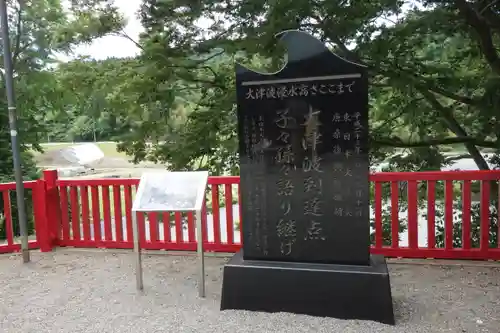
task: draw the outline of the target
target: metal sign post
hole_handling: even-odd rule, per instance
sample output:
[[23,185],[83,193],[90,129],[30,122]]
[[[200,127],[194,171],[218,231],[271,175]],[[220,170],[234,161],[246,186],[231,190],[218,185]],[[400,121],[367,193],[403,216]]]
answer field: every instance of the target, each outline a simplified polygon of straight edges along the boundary
[[142,291],[144,288],[143,282],[142,261],[141,255],[140,240],[138,230],[138,224],[137,213],[133,211],[132,217],[133,233],[134,253],[136,257],[136,285],[137,289]]
[[203,232],[201,214],[201,209],[196,212],[196,224],[197,246],[198,268],[198,272],[199,276],[198,277],[199,297],[205,298],[205,266],[204,259],[203,236]]

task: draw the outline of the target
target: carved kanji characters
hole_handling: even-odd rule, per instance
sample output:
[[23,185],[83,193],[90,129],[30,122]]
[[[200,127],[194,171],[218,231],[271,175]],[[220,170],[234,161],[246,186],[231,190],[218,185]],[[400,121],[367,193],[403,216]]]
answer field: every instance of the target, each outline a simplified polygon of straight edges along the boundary
[[321,208],[322,202],[320,199],[316,198],[311,198],[313,199],[306,200],[304,203],[304,215],[321,216],[323,215]]
[[308,96],[309,94],[309,90],[307,85],[305,84],[301,84],[299,88],[299,96]]
[[293,163],[295,159],[295,154],[293,153],[291,145],[288,145],[284,147],[279,147],[277,151],[276,160],[279,163]]
[[288,201],[284,201],[283,203],[282,201],[281,208],[283,212],[283,216],[285,216],[289,214],[291,210],[291,203]]
[[289,93],[286,87],[287,86],[280,86],[276,88],[276,94],[277,98],[282,99],[284,99],[288,97],[289,95]]
[[321,223],[320,223],[316,221],[312,220],[309,227],[308,228],[304,240],[326,240]]
[[256,99],[254,90],[252,88],[248,88],[247,92],[246,93],[245,99]]
[[304,178],[304,191],[307,193],[312,191],[313,190],[317,190],[320,194],[322,190],[322,180],[320,179],[316,179],[311,176]]
[[255,90],[255,95],[256,99],[262,99],[266,97],[266,88],[264,87],[260,87]]
[[328,92],[331,94],[336,94],[337,92],[335,88],[335,85],[333,84],[329,84],[328,87]]
[[276,89],[274,86],[268,86],[266,90],[266,97],[270,99],[274,99],[277,98]]
[[321,165],[320,162],[322,159],[323,158],[314,155],[312,158],[310,158],[306,156],[303,161],[303,171],[306,172],[314,171],[319,172],[324,172],[320,169]]
[[339,207],[335,207],[337,208],[334,208],[334,215],[340,217],[344,216],[343,215],[343,208]]
[[343,94],[344,92],[344,85],[341,81],[337,86],[338,95],[339,94]]
[[349,91],[349,92],[353,92],[352,89],[353,85],[354,87],[355,81],[351,81],[353,82],[347,85],[344,86],[347,87]]
[[279,128],[284,129],[288,128],[291,123],[292,125],[295,120],[294,121],[293,117],[289,116],[289,110],[287,109],[283,109],[277,111],[278,118],[275,121],[276,124]]
[[299,91],[298,87],[294,86],[296,85],[291,85],[291,86],[288,92],[288,96],[290,97],[294,97],[299,95]]
[[291,180],[289,179],[279,179],[276,184],[278,188],[277,190],[277,194],[281,196],[290,196],[293,194],[294,186]]
[[279,137],[278,136],[277,140],[287,144],[289,143],[289,140],[290,134],[286,132],[282,131],[281,130]]

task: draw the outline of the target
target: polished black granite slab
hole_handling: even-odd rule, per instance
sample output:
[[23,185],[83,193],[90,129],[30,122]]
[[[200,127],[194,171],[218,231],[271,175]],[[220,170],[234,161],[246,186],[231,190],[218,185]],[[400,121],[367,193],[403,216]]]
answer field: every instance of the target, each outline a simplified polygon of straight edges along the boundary
[[221,299],[221,310],[234,309],[269,312],[285,312],[343,319],[352,319],[371,320],[391,325],[395,324],[389,274],[384,257],[376,255],[372,256],[369,265],[346,265],[303,263],[254,260],[244,260],[241,250],[225,265],[223,276],[224,280]]
[[365,67],[345,60],[334,54],[319,41],[307,34],[297,31],[289,31],[282,34],[282,40],[287,47],[288,63],[281,71],[274,74],[261,74],[237,64],[236,71],[240,165],[243,244],[245,259],[254,259],[288,261],[369,265],[369,169],[368,146],[368,81]]
[[383,256],[370,256],[369,222],[368,87],[366,68],[345,60],[330,52],[320,41],[305,33],[297,31],[288,31],[281,34],[287,50],[288,64],[280,71],[273,74],[257,73],[238,64],[236,70],[238,127],[240,162],[241,220],[243,228],[243,250],[235,255],[224,268],[221,308],[274,312],[288,312],[348,319],[366,319],[394,325],[394,318],[389,276]]

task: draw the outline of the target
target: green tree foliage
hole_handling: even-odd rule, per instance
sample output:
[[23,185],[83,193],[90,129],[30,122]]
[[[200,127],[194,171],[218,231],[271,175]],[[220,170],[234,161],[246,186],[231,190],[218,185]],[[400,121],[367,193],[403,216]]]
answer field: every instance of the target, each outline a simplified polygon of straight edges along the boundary
[[[55,55],[71,52],[72,48],[80,43],[87,43],[98,37],[121,29],[124,22],[110,1],[100,0],[70,1],[69,8],[65,9],[59,0],[15,1],[8,1],[9,22],[11,37],[18,116],[19,133],[23,162],[23,173],[26,179],[35,179],[38,175],[30,149],[41,150],[39,143],[44,136],[50,123],[45,120],[52,110],[61,107],[60,90],[54,76],[47,70],[55,61]],[[0,181],[4,182],[13,181],[12,160],[7,115],[0,116],[0,158],[3,162],[0,166]],[[0,107],[6,111],[5,80],[2,73],[0,87]],[[18,234],[17,212],[15,195],[12,195],[12,213],[15,234]],[[26,199],[29,203],[27,207],[30,221],[30,230],[33,230],[33,217],[30,210],[32,206],[30,193],[27,193]],[[0,238],[5,238],[5,217],[0,225]],[[3,211],[3,201],[0,199],[0,211]],[[3,57],[2,47],[0,53]]]
[[[130,133],[123,137],[123,149],[138,160],[146,159],[169,163],[177,169],[207,167],[214,172],[237,173],[233,64],[237,60],[260,70],[273,70],[281,67],[283,50],[276,46],[275,33],[287,29],[301,29],[312,33],[325,42],[334,46],[335,51],[347,58],[368,65],[370,73],[372,155],[374,162],[383,160],[398,148],[404,148],[423,162],[434,155],[436,147],[461,144],[481,169],[488,169],[486,162],[479,152],[481,148],[498,149],[499,125],[494,111],[497,100],[495,59],[487,57],[480,31],[493,38],[496,32],[493,21],[497,4],[475,8],[469,3],[458,1],[425,2],[386,0],[362,2],[300,1],[282,1],[272,4],[262,1],[245,2],[201,1],[189,5],[183,2],[144,0],[140,15],[145,31],[138,44],[142,50],[140,58],[144,91],[128,114],[135,122]],[[169,116],[181,108],[188,108],[187,121],[181,126],[173,126]],[[471,10],[475,17],[481,19],[488,31],[481,30],[471,19]],[[201,21],[211,21],[209,27],[199,27]],[[491,15],[491,20],[482,19],[478,13]]]
[[[150,76],[168,90],[147,97],[162,106],[161,110],[171,112],[177,108],[186,88],[191,92],[190,101],[195,104],[187,116],[187,120],[181,127],[168,127],[162,122],[138,122],[133,133],[125,138],[121,147],[138,160],[147,159],[171,164],[174,169],[208,168],[215,173],[237,174],[233,63],[237,60],[263,72],[278,69],[282,64],[282,49],[276,46],[275,33],[286,29],[300,29],[313,33],[345,58],[368,65],[370,75],[371,129],[371,156],[373,164],[386,160],[389,166],[386,170],[409,171],[437,170],[454,159],[443,154],[447,147],[463,147],[466,153],[459,157],[471,157],[480,169],[490,168],[479,151],[485,148],[497,153],[499,146],[498,135],[500,127],[497,114],[499,63],[495,43],[498,39],[499,4],[491,1],[467,2],[463,0],[435,1],[403,1],[391,0],[343,2],[321,1],[240,2],[204,1],[192,3],[145,0],[140,14],[146,33],[141,36],[142,60],[144,66],[155,69]],[[384,212],[384,235],[388,238],[390,213]],[[444,200],[441,184],[436,195],[438,202]],[[401,198],[400,210],[407,209],[404,194]],[[200,27],[200,20],[212,22],[208,27]],[[442,220],[438,219],[438,227],[442,235]],[[498,191],[496,184],[492,184],[494,194]],[[388,198],[389,192],[384,190],[384,199]],[[472,223],[477,226],[479,220],[475,218]],[[443,210],[438,204],[438,214]]]
[[50,121],[57,125],[52,131],[53,141],[83,141],[112,140],[130,131],[130,119],[127,114],[137,101],[138,94],[142,92],[142,88],[134,83],[134,77],[141,74],[137,71],[138,61],[134,59],[110,59],[98,61],[84,57],[59,65],[53,73],[65,104],[55,110]]
[[[446,0],[442,1],[379,0],[367,1],[286,0],[277,2],[204,0],[195,2],[144,0],[139,14],[145,31],[137,43],[142,53],[135,59],[112,59],[107,62],[77,61],[67,66],[67,77],[78,84],[73,75],[81,73],[86,92],[77,92],[78,99],[67,112],[77,124],[73,131],[63,131],[88,138],[104,114],[113,115],[117,121],[114,134],[121,140],[120,149],[133,156],[135,161],[149,160],[168,164],[176,170],[207,168],[214,174],[238,174],[236,134],[234,64],[240,62],[261,71],[277,71],[283,64],[283,49],[276,45],[275,33],[289,29],[299,29],[312,33],[344,57],[368,66],[370,78],[370,123],[372,164],[387,161],[387,170],[408,171],[435,170],[457,158],[443,154],[451,148],[463,148],[464,156],[472,158],[480,169],[489,169],[487,162],[480,153],[484,148],[498,154],[500,126],[498,117],[500,60],[497,49],[500,22],[499,17],[500,3],[493,1]],[[444,200],[442,183],[437,185],[436,201]],[[389,214],[384,214],[384,235],[388,237]],[[406,209],[406,198],[402,195],[400,209]],[[492,184],[493,193],[498,193],[498,185]],[[98,108],[93,104],[96,98],[102,105]],[[110,132],[97,127],[103,134]],[[98,126],[108,126],[105,120]],[[384,199],[390,191],[384,190]]]

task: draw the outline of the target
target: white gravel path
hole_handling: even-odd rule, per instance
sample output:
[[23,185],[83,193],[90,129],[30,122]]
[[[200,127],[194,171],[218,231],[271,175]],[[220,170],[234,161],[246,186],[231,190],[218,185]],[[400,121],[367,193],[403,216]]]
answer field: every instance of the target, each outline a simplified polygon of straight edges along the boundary
[[398,324],[393,327],[371,322],[340,320],[282,313],[274,314],[219,310],[221,282],[221,270],[225,260],[220,258],[207,258],[207,298],[203,300],[197,298],[195,258],[183,256],[152,256],[144,258],[145,295],[137,295],[135,284],[132,254],[73,252],[63,250],[52,253],[32,253],[32,264],[22,265],[18,256],[0,256],[0,332],[25,333],[61,332],[72,333],[84,332],[89,333],[197,332],[204,333],[297,333],[326,332],[330,333],[421,332],[448,332],[459,333],[500,332],[500,268],[451,266],[447,267],[423,265],[390,265],[393,292]]

